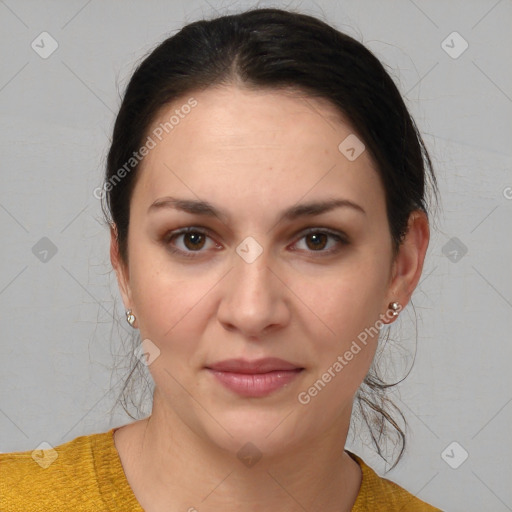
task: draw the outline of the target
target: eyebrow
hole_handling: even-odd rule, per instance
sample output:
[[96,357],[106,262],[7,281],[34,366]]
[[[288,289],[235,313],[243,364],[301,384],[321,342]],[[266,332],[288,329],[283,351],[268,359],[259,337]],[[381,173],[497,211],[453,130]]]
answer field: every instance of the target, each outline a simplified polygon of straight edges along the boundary
[[[155,200],[148,209],[148,213],[165,209],[171,209],[183,211],[191,214],[202,215],[210,217],[217,217],[223,222],[227,223],[229,219],[229,214],[224,210],[218,208],[206,201],[200,200],[182,199],[168,196]],[[338,198],[333,199],[303,203],[295,205],[282,211],[279,216],[279,220],[286,220],[291,221],[301,217],[310,217],[319,215],[330,211],[337,208],[349,208],[366,215],[366,211],[359,205],[347,199]]]

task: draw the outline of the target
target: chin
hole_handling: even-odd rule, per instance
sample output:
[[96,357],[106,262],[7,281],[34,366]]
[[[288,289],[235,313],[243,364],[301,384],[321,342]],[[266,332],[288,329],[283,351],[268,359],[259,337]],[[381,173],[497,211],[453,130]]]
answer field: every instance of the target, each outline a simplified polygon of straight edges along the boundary
[[[264,406],[256,407],[252,404],[244,407],[239,405],[224,411],[209,409],[209,411],[216,420],[203,425],[203,434],[210,442],[231,453],[238,457],[246,451],[276,456],[283,455],[292,450],[301,442],[306,442],[306,437],[315,429],[313,425],[306,425],[304,421],[298,421],[297,414],[293,412],[294,403],[286,407],[282,405],[269,408]],[[300,412],[299,407],[296,412]]]

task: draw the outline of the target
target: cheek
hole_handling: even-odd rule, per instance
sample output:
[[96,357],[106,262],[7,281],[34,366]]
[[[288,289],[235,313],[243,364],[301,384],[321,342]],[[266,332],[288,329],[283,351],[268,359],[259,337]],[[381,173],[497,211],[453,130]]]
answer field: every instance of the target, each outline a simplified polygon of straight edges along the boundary
[[[332,294],[329,301],[323,300],[323,304],[329,309],[324,310],[324,321],[334,333],[330,332],[322,325],[316,325],[317,336],[312,331],[311,358],[314,363],[297,396],[298,401],[305,413],[323,418],[325,422],[333,421],[341,415],[345,414],[352,401],[355,394],[369,371],[377,347],[379,331],[375,318],[379,319],[379,312],[374,297],[368,290],[363,292],[358,287],[359,295],[349,294]],[[360,306],[359,301],[367,308]],[[371,305],[372,300],[375,304]]]
[[304,287],[299,293],[308,298],[307,304],[316,317],[310,325],[311,351],[311,358],[315,363],[312,375],[312,379],[319,379],[328,385],[331,390],[340,400],[355,392],[369,370],[377,345],[381,325],[382,302],[386,292],[386,272],[381,262],[367,260],[366,264],[348,266],[332,278],[319,281],[315,286]]
[[327,344],[333,344],[340,348],[349,340],[356,338],[360,333],[370,326],[374,325],[382,312],[382,302],[387,291],[386,284],[386,270],[378,262],[374,261],[366,264],[347,265],[339,271],[316,281],[313,285],[309,282],[303,282],[301,286],[295,288],[297,295],[304,298],[307,305],[317,319],[314,323],[316,332],[324,334],[319,339],[324,339]]
[[200,313],[201,309],[201,300],[209,290],[202,282],[200,286],[194,286],[194,282],[167,279],[157,276],[149,276],[133,295],[141,321],[139,322],[141,335],[152,338],[163,343],[177,334],[182,332],[184,324],[196,331],[201,327]]
[[[191,347],[190,342],[197,338],[197,332],[201,327],[200,314],[202,301],[214,283],[214,276],[205,276],[193,278],[184,278],[178,267],[169,263],[158,249],[153,252],[149,249],[138,253],[135,250],[131,259],[130,278],[133,299],[139,319],[138,323],[142,339],[149,338],[158,345],[167,345],[177,338],[187,337],[186,346]],[[188,330],[184,332],[183,325],[186,325]]]
[[[215,316],[215,304],[212,293],[226,271],[215,269],[197,269],[184,271],[183,267],[171,262],[162,251],[147,247],[138,253],[134,252],[130,259],[131,264],[130,277],[133,301],[136,309],[141,340],[149,339],[159,348],[161,357],[157,358],[149,369],[155,381],[162,385],[168,380],[168,374],[161,373],[165,368],[182,381],[190,378],[190,372],[199,368],[203,364],[204,352],[203,343],[210,324]],[[187,385],[193,386],[194,382]]]

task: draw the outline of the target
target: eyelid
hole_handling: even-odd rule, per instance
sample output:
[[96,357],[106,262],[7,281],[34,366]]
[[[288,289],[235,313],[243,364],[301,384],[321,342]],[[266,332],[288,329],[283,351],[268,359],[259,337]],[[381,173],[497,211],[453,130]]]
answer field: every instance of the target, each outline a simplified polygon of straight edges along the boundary
[[300,235],[302,237],[314,233],[322,233],[327,234],[335,238],[337,238],[344,243],[349,243],[349,238],[347,234],[342,231],[326,227],[318,226],[314,226],[316,227],[307,228],[298,232],[297,235]]
[[180,228],[167,232],[164,236],[164,240],[169,240],[180,235],[190,233],[199,233],[209,237],[213,239],[212,231],[207,228],[199,226],[185,226],[187,227]]

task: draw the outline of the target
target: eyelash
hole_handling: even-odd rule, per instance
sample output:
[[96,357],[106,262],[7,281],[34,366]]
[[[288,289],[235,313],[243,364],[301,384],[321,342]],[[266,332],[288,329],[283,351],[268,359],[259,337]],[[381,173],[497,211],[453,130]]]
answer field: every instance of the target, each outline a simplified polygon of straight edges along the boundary
[[[179,236],[192,233],[196,234],[200,234],[206,237],[211,238],[208,230],[201,228],[192,226],[167,233],[163,239],[164,242],[170,252],[188,258],[196,258],[200,256],[203,251],[183,251],[172,246],[171,242]],[[344,233],[333,231],[327,228],[311,228],[302,232],[300,237],[295,243],[312,234],[324,234],[333,239],[340,245],[343,246],[349,245],[348,239]],[[320,257],[330,255],[340,250],[342,248],[338,246],[327,250],[317,250],[319,251],[310,250],[306,251],[312,254],[317,253]]]

